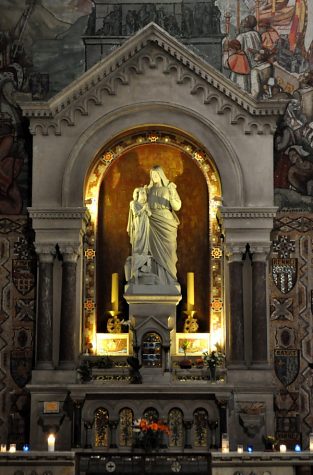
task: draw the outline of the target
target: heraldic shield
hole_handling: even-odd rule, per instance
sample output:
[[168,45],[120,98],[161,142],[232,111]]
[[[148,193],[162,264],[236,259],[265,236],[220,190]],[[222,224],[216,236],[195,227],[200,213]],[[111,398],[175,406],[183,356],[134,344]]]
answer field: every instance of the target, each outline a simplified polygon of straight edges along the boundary
[[277,377],[284,386],[287,386],[294,382],[299,372],[300,367],[299,350],[295,349],[274,349],[274,364],[275,372]]
[[272,258],[272,274],[273,280],[277,288],[284,294],[286,294],[292,290],[295,285],[297,281],[297,259],[293,258]]

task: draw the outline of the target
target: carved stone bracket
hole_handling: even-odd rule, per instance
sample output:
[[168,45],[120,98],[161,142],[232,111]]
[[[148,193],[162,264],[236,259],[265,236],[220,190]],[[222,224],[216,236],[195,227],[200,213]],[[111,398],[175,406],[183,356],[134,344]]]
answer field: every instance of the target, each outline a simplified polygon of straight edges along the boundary
[[255,437],[256,435],[260,433],[261,429],[264,425],[264,415],[262,414],[239,414],[239,420],[240,424],[243,428],[244,432],[250,437]]

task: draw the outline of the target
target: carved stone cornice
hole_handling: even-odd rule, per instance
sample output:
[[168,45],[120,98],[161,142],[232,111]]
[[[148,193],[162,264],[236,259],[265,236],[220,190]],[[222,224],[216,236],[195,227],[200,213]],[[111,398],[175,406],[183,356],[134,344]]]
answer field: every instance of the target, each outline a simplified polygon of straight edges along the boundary
[[50,208],[39,208],[30,207],[28,210],[30,218],[35,219],[42,219],[40,220],[49,219],[65,220],[72,219],[83,219],[87,222],[89,220],[90,216],[89,210],[86,208],[54,208],[56,209]]
[[261,208],[251,207],[239,208],[221,207],[221,214],[222,218],[243,218],[247,219],[256,218],[267,218],[274,219],[278,208],[276,207],[267,207]]
[[148,69],[160,69],[164,75],[174,75],[178,86],[189,88],[189,93],[200,97],[204,104],[209,104],[215,108],[215,113],[221,115],[226,114],[231,125],[244,121],[243,131],[247,134],[254,134],[273,133],[276,128],[277,117],[285,112],[287,101],[277,101],[273,100],[257,101],[197,55],[154,23],[150,23],[138,33],[130,38],[122,45],[47,102],[28,102],[24,100],[18,101],[24,116],[31,118],[31,133],[47,135],[53,130],[55,135],[62,135],[62,127],[75,125],[77,113],[84,116],[89,115],[90,106],[101,106],[108,101],[108,96],[116,95],[120,87],[128,86],[134,75],[144,75]]

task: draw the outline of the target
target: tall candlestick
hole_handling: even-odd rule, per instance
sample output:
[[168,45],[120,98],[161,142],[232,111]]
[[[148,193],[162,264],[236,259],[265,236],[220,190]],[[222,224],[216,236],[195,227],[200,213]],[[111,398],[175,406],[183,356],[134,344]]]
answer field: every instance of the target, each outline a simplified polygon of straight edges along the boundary
[[112,309],[114,312],[118,312],[118,306],[119,300],[118,302],[119,296],[118,297],[119,289],[119,277],[118,273],[113,273],[112,276],[112,280],[111,297]]
[[226,35],[229,35],[230,31],[230,24],[231,14],[230,12],[226,12],[225,15],[225,29]]
[[188,272],[187,275],[187,311],[189,311],[193,310],[194,304],[194,273],[192,272]]
[[260,0],[255,0],[256,2],[256,15],[257,25],[256,29],[259,30],[259,26],[260,14]]
[[240,15],[240,0],[237,0],[237,33],[240,33],[240,24],[241,20]]
[[272,0],[272,14],[275,15],[276,11],[276,0]]
[[55,438],[54,434],[50,434],[48,437],[47,441],[48,443],[48,451],[50,452],[54,452],[55,448]]

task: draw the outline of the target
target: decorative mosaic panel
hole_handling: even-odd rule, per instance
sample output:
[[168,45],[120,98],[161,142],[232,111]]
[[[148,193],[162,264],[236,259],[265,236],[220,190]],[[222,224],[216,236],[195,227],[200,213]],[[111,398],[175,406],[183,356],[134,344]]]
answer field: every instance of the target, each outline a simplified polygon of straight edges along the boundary
[[[281,260],[289,267],[291,280],[289,285],[277,285],[272,271],[270,278],[271,297],[270,299],[271,353],[275,371],[274,382],[278,387],[279,391],[275,398],[276,424],[277,437],[280,441],[284,440],[291,447],[295,441],[301,441],[304,448],[308,443],[308,435],[312,431],[313,421],[312,411],[313,407],[312,391],[313,387],[313,379],[311,366],[313,362],[312,324],[313,256],[313,214],[303,212],[279,212],[275,221],[272,236],[273,245],[271,257],[273,261]],[[297,267],[297,275],[291,271]]]
[[30,380],[33,356],[33,344],[34,334],[36,267],[36,259],[32,247],[32,237],[29,231],[29,223],[26,217],[0,216],[0,359],[1,363],[0,378],[0,441],[14,442],[21,446],[28,438],[29,396],[25,386]]

